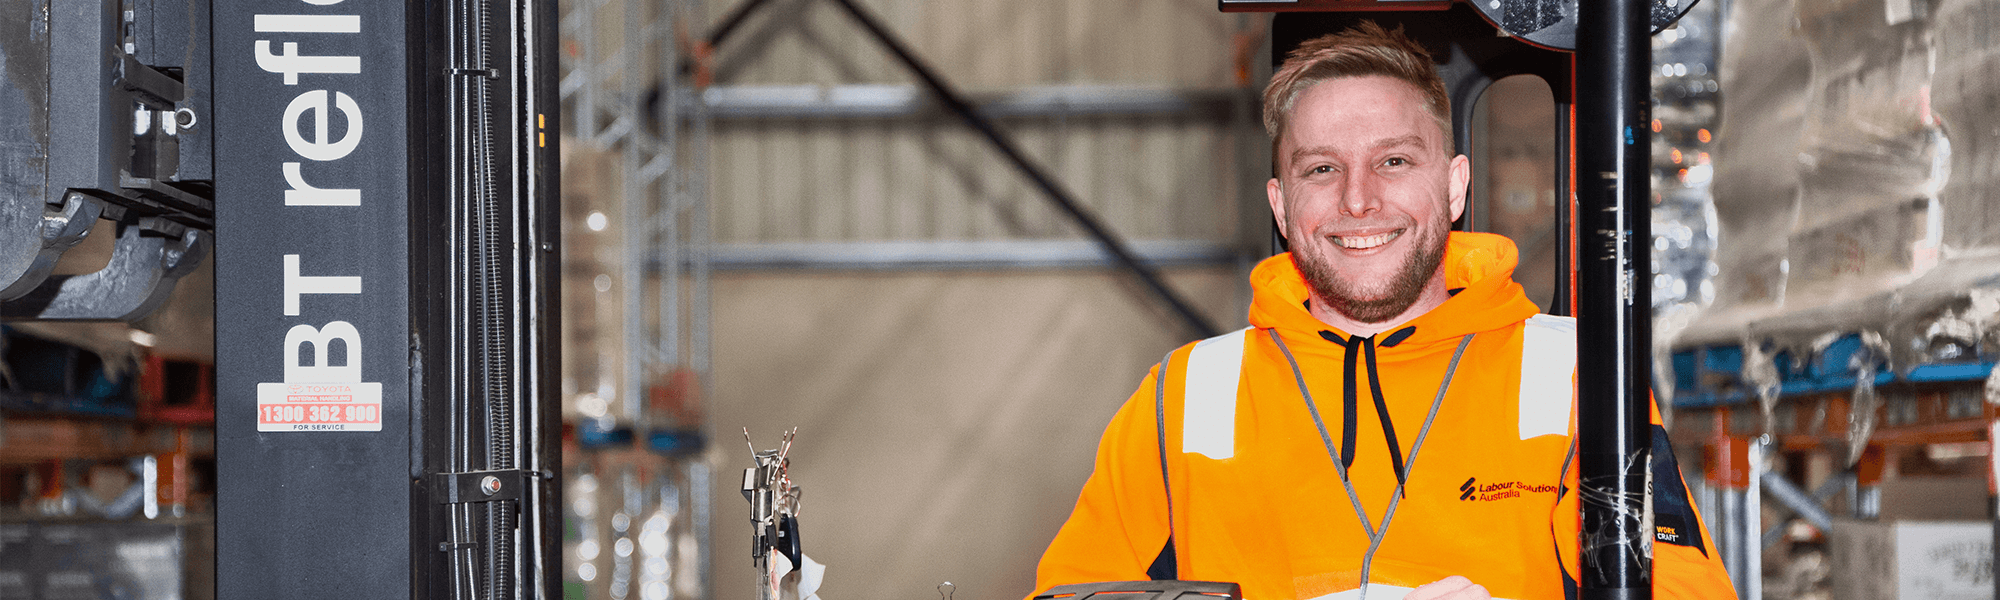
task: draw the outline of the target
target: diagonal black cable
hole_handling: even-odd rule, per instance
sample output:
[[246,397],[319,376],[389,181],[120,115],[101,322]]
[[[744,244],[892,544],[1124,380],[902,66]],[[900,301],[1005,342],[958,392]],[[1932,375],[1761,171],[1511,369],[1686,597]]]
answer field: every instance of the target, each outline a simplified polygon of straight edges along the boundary
[[744,0],[732,13],[719,22],[706,41],[710,48],[718,47],[731,36],[744,21],[760,7],[768,2],[768,0]]

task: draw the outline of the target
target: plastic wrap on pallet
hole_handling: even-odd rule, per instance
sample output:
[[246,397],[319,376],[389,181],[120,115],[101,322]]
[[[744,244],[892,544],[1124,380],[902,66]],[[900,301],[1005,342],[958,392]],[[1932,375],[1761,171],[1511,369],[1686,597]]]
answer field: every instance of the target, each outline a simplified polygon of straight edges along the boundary
[[1719,255],[1725,257],[1714,318],[1741,311],[1757,317],[1802,304],[1819,304],[1887,289],[1895,280],[1935,262],[1935,250],[1923,261],[1913,253],[1913,242],[1935,242],[1926,229],[1943,142],[1928,110],[1926,60],[1929,55],[1918,20],[1887,26],[1878,4],[1798,0],[1786,11],[1765,2],[1735,3],[1723,60],[1723,123],[1717,152],[1716,207],[1722,230]]
[[1770,422],[1782,384],[1782,377],[1777,368],[1774,359],[1763,344],[1753,340],[1743,343],[1744,356],[1742,373],[1745,383],[1749,384],[1756,398],[1761,415],[1766,423]]
[[1940,240],[1938,191],[1948,178],[1951,146],[1930,107],[1933,48],[1928,16],[1882,10],[1871,3],[1798,0],[1797,17],[1811,57],[1810,99],[1799,140],[1797,170],[1801,184],[1797,217],[1789,229],[1790,290],[1832,298],[1881,290],[1937,264]]
[[1720,231],[1716,301],[1671,343],[1676,348],[1743,344],[1762,346],[1770,357],[1788,353],[1801,368],[1829,336],[1871,335],[1875,370],[1903,377],[1919,366],[1953,362],[1982,377],[2000,352],[1993,334],[2000,302],[1980,300],[2000,287],[2000,198],[1991,197],[2000,163],[2000,62],[2000,5],[1970,0],[1851,2],[1832,0],[1760,0],[1731,4],[1721,68],[1723,119],[1716,150],[1715,205]]
[[2000,405],[2000,368],[1994,368],[1989,373],[1984,383],[1983,393],[1984,399],[1987,404]]
[[1952,146],[1949,162],[1950,179],[1944,182],[1939,195],[1945,201],[1943,239],[1945,248],[2000,247],[2000,212],[1991,209],[2000,205],[2000,100],[2000,40],[1993,33],[2000,30],[2000,7],[1983,0],[1937,0],[1925,24],[1932,38],[1929,108]]
[[1845,438],[1848,448],[1845,466],[1852,467],[1858,463],[1877,425],[1879,411],[1877,410],[1881,403],[1880,396],[1874,386],[1874,370],[1871,365],[1860,370],[1850,397],[1849,421]]
[[1914,368],[1903,369],[1928,381],[1975,379],[2000,353],[2000,307],[2000,287],[1973,287],[1960,292],[1931,310],[1913,313],[1892,323],[1887,330],[1893,364],[1931,368],[1919,375]]
[[[2000,287],[1970,289],[1962,301],[1938,310],[1933,317],[1912,321],[1899,338],[1907,340],[1908,346],[1904,349],[1927,362],[1971,364],[1983,367],[1992,364],[2000,355]],[[1989,370],[1983,385],[1983,398],[1986,403],[2000,405],[2000,367]]]
[[1875,388],[1878,365],[1887,364],[1882,358],[1891,353],[1883,336],[1876,332],[1863,332],[1860,337],[1862,345],[1860,350],[1850,355],[1847,367],[1855,372],[1855,379],[1850,396],[1849,424],[1846,437],[1848,448],[1846,465],[1851,467],[1857,464],[1877,426],[1878,412],[1876,408],[1881,402],[1880,395]]
[[1717,302],[1702,320],[1710,325],[1731,308],[1781,303],[1785,297],[1786,231],[1794,218],[1800,185],[1795,165],[1803,119],[1807,110],[1810,63],[1787,0],[1731,2],[1724,30],[1729,32],[1720,61],[1722,121],[1717,131],[1713,190],[1719,232]]

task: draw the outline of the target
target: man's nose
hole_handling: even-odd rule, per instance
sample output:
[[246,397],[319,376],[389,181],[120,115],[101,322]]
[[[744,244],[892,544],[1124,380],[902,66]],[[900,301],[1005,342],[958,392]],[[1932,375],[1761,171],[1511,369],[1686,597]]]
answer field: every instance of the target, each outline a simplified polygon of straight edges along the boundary
[[1381,189],[1379,178],[1365,169],[1351,174],[1342,182],[1343,186],[1339,208],[1344,215],[1355,217],[1363,217],[1380,209],[1381,201],[1380,195]]

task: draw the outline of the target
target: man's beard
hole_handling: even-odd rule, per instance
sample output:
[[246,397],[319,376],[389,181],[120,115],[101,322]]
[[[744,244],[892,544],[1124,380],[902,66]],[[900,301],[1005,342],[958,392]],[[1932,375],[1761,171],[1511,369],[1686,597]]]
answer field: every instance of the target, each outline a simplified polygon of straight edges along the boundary
[[1441,219],[1431,227],[1423,239],[1416,240],[1417,246],[1392,278],[1386,291],[1374,299],[1362,298],[1363,289],[1352,281],[1336,273],[1329,260],[1315,250],[1315,245],[1301,243],[1294,253],[1295,265],[1317,299],[1326,302],[1330,308],[1355,321],[1372,324],[1387,321],[1405,312],[1418,300],[1426,285],[1440,268],[1447,245],[1449,222]]

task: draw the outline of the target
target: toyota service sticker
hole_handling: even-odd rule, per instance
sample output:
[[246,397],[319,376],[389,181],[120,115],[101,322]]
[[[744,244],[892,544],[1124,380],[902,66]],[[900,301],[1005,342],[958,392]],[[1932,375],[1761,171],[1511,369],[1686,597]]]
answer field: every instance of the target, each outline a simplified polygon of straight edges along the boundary
[[345,383],[258,383],[258,432],[363,431],[382,431],[381,417],[382,391],[380,382],[353,382]]

